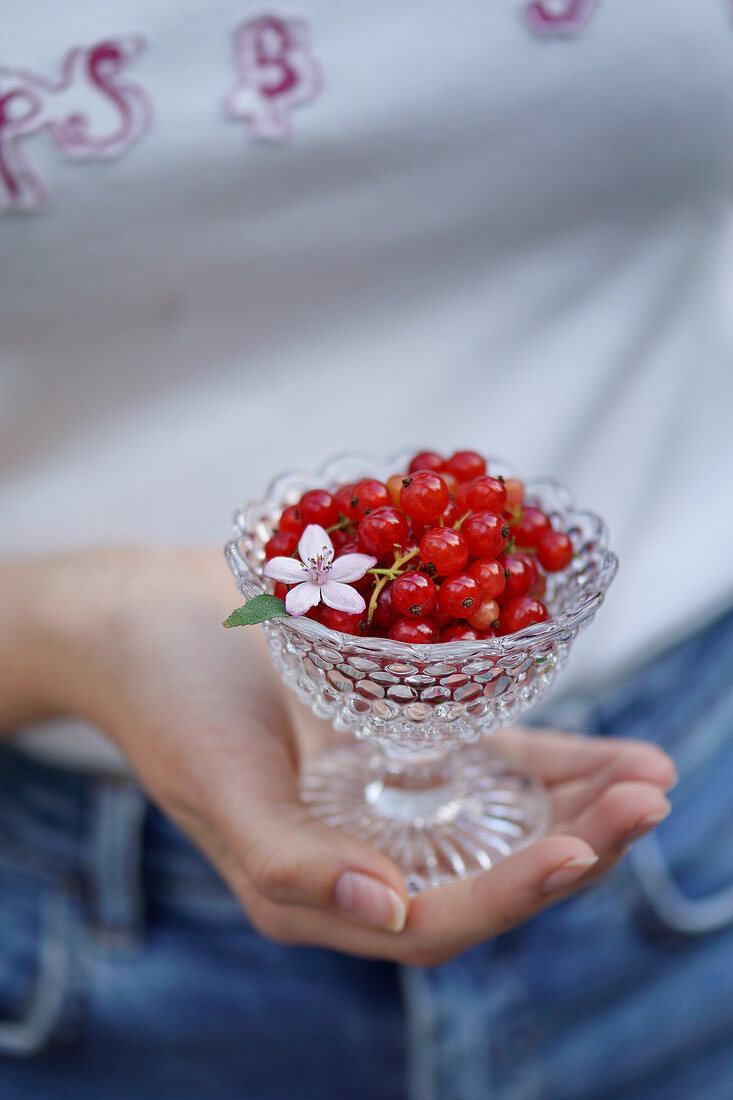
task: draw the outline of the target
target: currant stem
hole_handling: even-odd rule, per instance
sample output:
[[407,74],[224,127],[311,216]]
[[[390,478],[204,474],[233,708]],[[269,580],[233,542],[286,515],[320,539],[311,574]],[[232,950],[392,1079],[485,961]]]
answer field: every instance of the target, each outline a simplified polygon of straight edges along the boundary
[[395,561],[393,568],[393,570],[399,570],[405,564],[419,554],[419,548],[416,547],[402,557]]
[[326,528],[326,532],[329,534],[334,531],[338,530],[342,530],[352,525],[353,521],[350,520],[346,517],[342,517],[338,522]]
[[389,574],[380,578],[375,585],[368,608],[367,621],[370,625],[372,621],[376,607],[377,599],[381,591],[390,578]]
[[367,622],[371,623],[376,607],[377,599],[381,591],[389,580],[393,580],[402,573],[402,568],[405,564],[416,556],[419,552],[419,548],[415,548],[400,558],[395,550],[395,560],[392,567],[384,569],[380,568],[373,568],[368,571],[376,576],[380,575],[376,583],[370,600],[367,616]]

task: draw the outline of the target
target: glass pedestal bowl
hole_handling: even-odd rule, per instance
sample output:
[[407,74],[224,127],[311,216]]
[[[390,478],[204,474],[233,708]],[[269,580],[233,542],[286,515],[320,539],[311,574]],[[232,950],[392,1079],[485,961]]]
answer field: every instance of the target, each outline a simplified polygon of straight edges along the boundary
[[[548,800],[540,783],[495,753],[487,734],[515,719],[548,692],[578,633],[591,623],[615,574],[618,559],[608,550],[605,526],[596,515],[575,509],[569,491],[553,482],[527,482],[527,500],[541,507],[572,540],[576,555],[566,571],[548,576],[545,600],[552,619],[497,639],[420,645],[341,634],[307,618],[281,617],[262,623],[273,660],[287,685],[320,717],[330,720],[337,731],[353,735],[349,742],[332,748],[305,765],[301,780],[302,797],[313,817],[355,835],[386,853],[401,870],[411,894],[485,869],[542,836],[550,825]],[[265,546],[283,510],[310,488],[329,488],[365,477],[385,478],[406,468],[410,454],[383,461],[359,454],[335,458],[317,473],[288,472],[275,480],[263,501],[251,504],[235,515],[235,537],[225,549],[241,595],[248,599],[274,586],[262,576]],[[504,463],[489,461],[491,474],[514,475]]]

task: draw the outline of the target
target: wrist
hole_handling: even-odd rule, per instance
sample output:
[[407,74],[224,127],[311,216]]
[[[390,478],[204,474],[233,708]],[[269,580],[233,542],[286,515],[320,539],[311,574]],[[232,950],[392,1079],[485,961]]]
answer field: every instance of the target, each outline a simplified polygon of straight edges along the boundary
[[51,682],[56,648],[51,634],[46,628],[41,591],[47,582],[46,577],[50,562],[35,559],[3,561],[0,565],[0,684],[0,730],[7,731],[15,726],[61,713],[59,702],[55,700]]
[[[194,635],[212,623],[220,624],[236,601],[236,591],[219,548],[191,549],[132,546],[106,546],[21,561],[0,562],[0,730],[56,715],[75,714],[106,730],[115,726],[122,681],[139,672],[140,651],[161,633],[173,629],[181,631],[181,647],[192,630]],[[176,626],[178,610],[186,615],[185,627]]]
[[103,685],[96,691],[104,663],[103,655],[122,601],[123,562],[129,551],[115,548],[95,548],[0,563],[0,707],[0,730],[65,714],[77,714],[94,720],[95,695],[104,693]]

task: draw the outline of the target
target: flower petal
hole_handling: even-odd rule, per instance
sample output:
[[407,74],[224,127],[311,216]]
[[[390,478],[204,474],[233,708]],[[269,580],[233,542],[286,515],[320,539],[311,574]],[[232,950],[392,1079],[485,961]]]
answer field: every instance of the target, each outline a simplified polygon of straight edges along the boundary
[[352,582],[363,577],[368,570],[377,564],[377,558],[364,554],[352,553],[343,555],[334,561],[329,574],[329,581],[346,582]]
[[277,556],[266,562],[263,572],[265,577],[290,584],[301,582],[308,573],[301,562],[291,557]]
[[297,585],[287,593],[285,602],[286,610],[292,617],[300,617],[319,603],[321,591],[319,586],[309,581]]
[[334,609],[354,614],[365,610],[366,606],[364,598],[353,588],[347,584],[330,580],[319,589],[324,602]]
[[319,555],[323,556],[324,564],[330,564],[333,558],[333,548],[330,537],[323,527],[315,524],[307,525],[298,543],[298,552],[301,559],[306,564],[311,560],[317,559]]

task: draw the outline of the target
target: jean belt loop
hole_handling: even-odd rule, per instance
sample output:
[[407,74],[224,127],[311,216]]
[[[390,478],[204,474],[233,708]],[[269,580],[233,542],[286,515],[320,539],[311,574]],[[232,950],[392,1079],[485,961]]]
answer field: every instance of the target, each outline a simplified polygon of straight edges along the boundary
[[125,947],[134,945],[142,936],[144,919],[143,863],[144,831],[147,803],[144,793],[131,780],[104,778],[94,784],[92,796],[92,822],[87,854],[91,916],[98,936],[112,946]]

